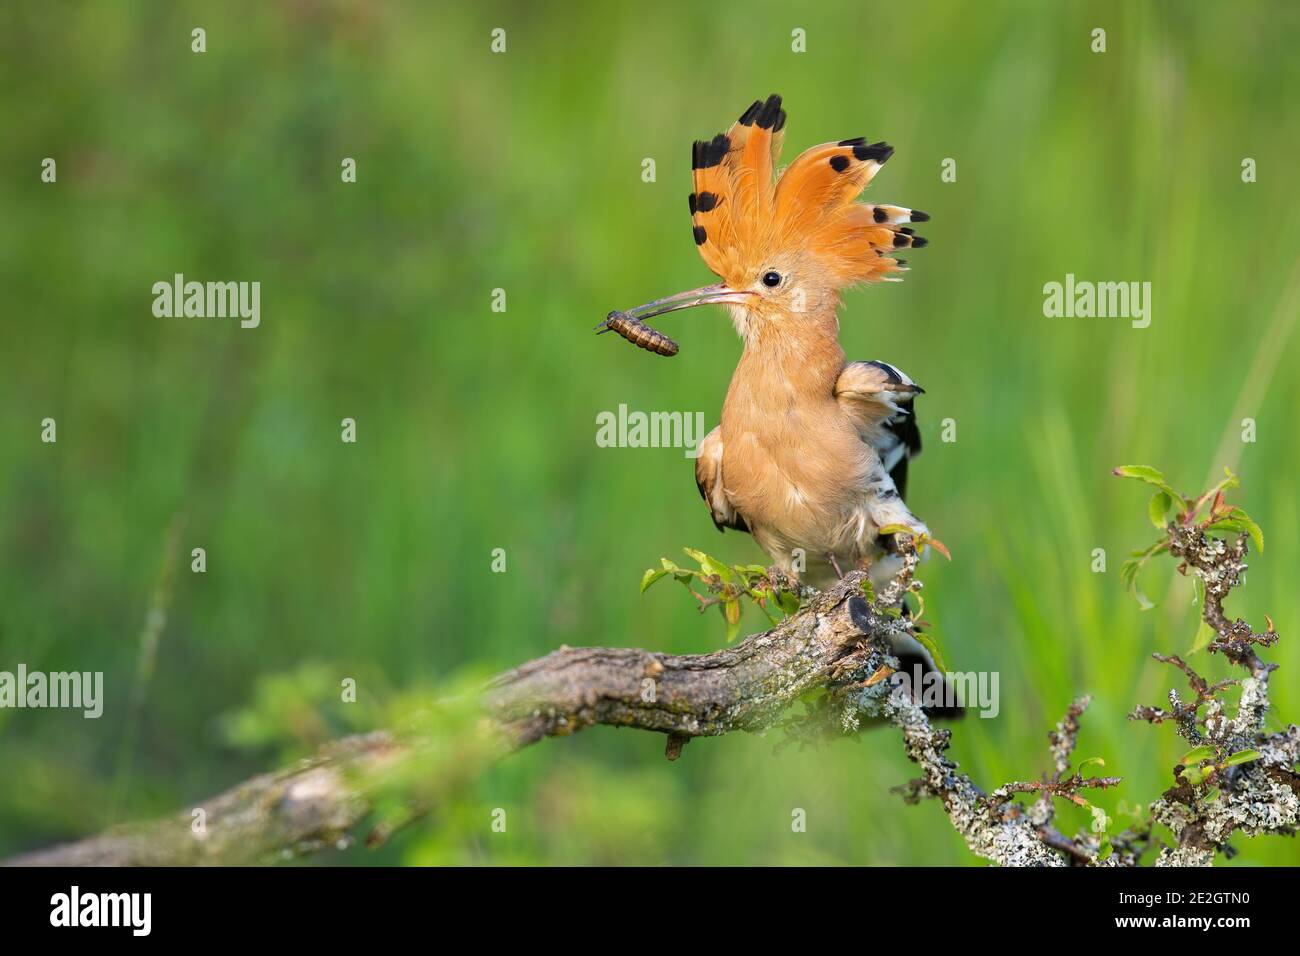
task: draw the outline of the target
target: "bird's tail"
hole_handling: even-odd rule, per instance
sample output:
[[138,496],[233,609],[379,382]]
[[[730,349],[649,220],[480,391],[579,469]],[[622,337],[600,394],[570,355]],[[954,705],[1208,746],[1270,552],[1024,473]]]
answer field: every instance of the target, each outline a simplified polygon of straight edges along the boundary
[[950,676],[940,671],[929,651],[910,635],[897,635],[892,641],[893,650],[900,663],[900,672],[906,677],[906,686],[929,718],[946,720],[960,719],[965,716],[965,707],[958,697]]
[[[896,682],[894,693],[908,693],[930,718],[943,720],[962,719],[969,703],[960,699],[952,675],[941,670],[930,651],[910,634],[903,633],[891,637],[891,650],[899,662],[899,669],[890,679]],[[916,613],[909,596],[905,594],[901,611],[906,618],[913,618]],[[850,615],[865,611],[865,602],[855,611],[854,601],[850,601]],[[864,621],[859,626],[870,628],[870,621]]]

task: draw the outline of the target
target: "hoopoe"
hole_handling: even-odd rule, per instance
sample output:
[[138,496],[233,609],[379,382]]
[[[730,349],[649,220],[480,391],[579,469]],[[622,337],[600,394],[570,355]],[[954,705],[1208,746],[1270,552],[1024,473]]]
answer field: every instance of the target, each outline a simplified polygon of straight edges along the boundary
[[786,118],[779,95],[752,104],[727,133],[693,144],[694,189],[689,198],[694,240],[705,263],[723,282],[655,301],[620,314],[636,320],[703,304],[725,304],[743,341],[743,352],[728,389],[719,425],[704,438],[696,464],[696,482],[717,527],[748,531],[779,568],[818,587],[856,566],[873,565],[873,580],[888,577],[890,562],[878,560],[889,551],[879,529],[898,524],[925,535],[927,528],[904,504],[908,463],[921,447],[912,401],[923,390],[897,368],[881,361],[847,363],[838,339],[840,291],[859,282],[898,281],[906,263],[894,251],[927,244],[908,224],[929,220],[928,214],[901,206],[857,203],[856,198],[894,152],[886,143],[856,138],[815,146],[803,152],[773,181]]

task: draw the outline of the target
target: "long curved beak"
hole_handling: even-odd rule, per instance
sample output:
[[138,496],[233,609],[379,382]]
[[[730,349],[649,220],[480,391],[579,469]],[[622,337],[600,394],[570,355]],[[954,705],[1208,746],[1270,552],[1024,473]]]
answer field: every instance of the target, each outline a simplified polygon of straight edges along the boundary
[[665,313],[707,304],[746,304],[756,293],[749,291],[740,291],[731,289],[723,283],[718,283],[652,301],[623,312],[623,314],[642,321]]

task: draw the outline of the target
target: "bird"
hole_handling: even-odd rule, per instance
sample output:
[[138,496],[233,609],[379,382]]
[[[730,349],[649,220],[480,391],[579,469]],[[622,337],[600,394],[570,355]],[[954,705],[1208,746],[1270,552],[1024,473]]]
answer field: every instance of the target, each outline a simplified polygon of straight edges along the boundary
[[866,568],[875,584],[889,579],[897,564],[897,528],[919,538],[929,529],[904,503],[909,464],[922,448],[913,402],[924,390],[896,366],[880,360],[848,362],[839,340],[838,310],[844,290],[863,283],[900,280],[907,264],[895,252],[928,244],[911,226],[931,218],[920,210],[889,204],[856,201],[894,152],[890,145],[861,137],[825,143],[805,150],[776,176],[786,119],[779,94],[753,102],[727,132],[692,144],[693,189],[689,197],[693,239],[705,265],[723,281],[651,302],[623,313],[638,321],[683,309],[718,303],[726,308],[744,346],[723,403],[719,424],[701,442],[695,465],[697,487],[717,528],[748,532],[779,569],[802,583],[821,588],[843,577],[847,569]]

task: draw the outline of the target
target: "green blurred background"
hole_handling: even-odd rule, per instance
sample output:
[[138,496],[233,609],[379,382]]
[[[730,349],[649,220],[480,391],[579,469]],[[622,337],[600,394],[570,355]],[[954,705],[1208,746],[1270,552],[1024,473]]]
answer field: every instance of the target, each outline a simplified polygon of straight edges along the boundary
[[[1297,335],[1299,210],[1290,181],[1300,149],[1300,8],[1279,3],[841,3],[475,4],[301,2],[5,3],[0,14],[0,277],[4,290],[0,391],[0,668],[104,670],[107,704],[98,722],[71,712],[0,710],[0,855],[184,806],[353,728],[381,724],[459,675],[490,673],[566,644],[612,644],[699,653],[722,642],[722,624],[668,585],[638,596],[642,569],[690,544],[735,562],[763,559],[747,535],[715,533],[681,450],[597,448],[594,417],[604,409],[704,411],[713,426],[740,346],[721,309],[680,314],[661,323],[683,348],[670,362],[589,330],[609,310],[710,281],[688,235],[689,141],[724,129],[753,98],[780,91],[789,112],[785,160],[811,144],[865,134],[898,150],[866,195],[932,212],[907,281],[849,293],[841,319],[848,356],[893,361],[922,383],[925,452],[913,469],[911,504],[955,555],[924,567],[929,617],[953,667],[1001,672],[1001,715],[960,726],[953,755],[986,787],[1046,770],[1045,734],[1075,693],[1094,694],[1078,749],[1127,781],[1099,798],[1120,824],[1167,785],[1183,745],[1168,728],[1129,724],[1124,714],[1182,684],[1149,653],[1185,651],[1196,632],[1190,585],[1159,562],[1142,579],[1157,608],[1142,613],[1119,583],[1122,556],[1154,539],[1142,487],[1108,476],[1116,463],[1153,463],[1190,492],[1232,464],[1269,543],[1229,610],[1278,623],[1276,714],[1300,715]],[[907,807],[888,790],[913,776],[893,731],[775,752],[780,733],[696,741],[671,765],[658,735],[601,729],[535,746],[446,797],[438,815],[375,852],[357,848],[315,859],[361,863],[975,864],[935,804]],[[262,323],[152,317],[152,284],[180,272],[193,279],[261,281]],[[1042,286],[1065,278],[1152,282],[1153,322],[1044,318]],[[1293,839],[1238,840],[1235,865],[1300,862]],[[339,703],[340,677],[359,680],[359,703]],[[39,182],[42,158],[58,160],[58,184]],[[190,573],[191,548],[207,549],[207,573]],[[340,182],[341,158],[357,159],[358,182]],[[359,423],[356,445],[339,441],[344,416]],[[57,419],[57,445],[39,441],[44,417]],[[207,29],[207,53],[190,52],[193,27]],[[807,810],[807,833],[791,833],[791,809]],[[940,420],[957,420],[957,442],[940,442]],[[1108,572],[1091,573],[1093,548],[1107,549]],[[1240,442],[1245,416],[1257,419],[1258,442]],[[1258,182],[1242,183],[1242,158],[1257,160]],[[508,810],[508,832],[489,829],[495,807]],[[491,572],[492,549],[506,549],[507,573]],[[492,289],[506,289],[507,312],[490,311]],[[1086,825],[1082,811],[1062,809],[1064,828]],[[791,52],[792,29],[806,30],[807,53]],[[940,182],[943,159],[956,159],[957,182]],[[506,29],[507,53],[488,49],[496,27]],[[1095,27],[1107,30],[1107,52],[1090,51]],[[657,182],[641,181],[645,157],[657,160]]]

